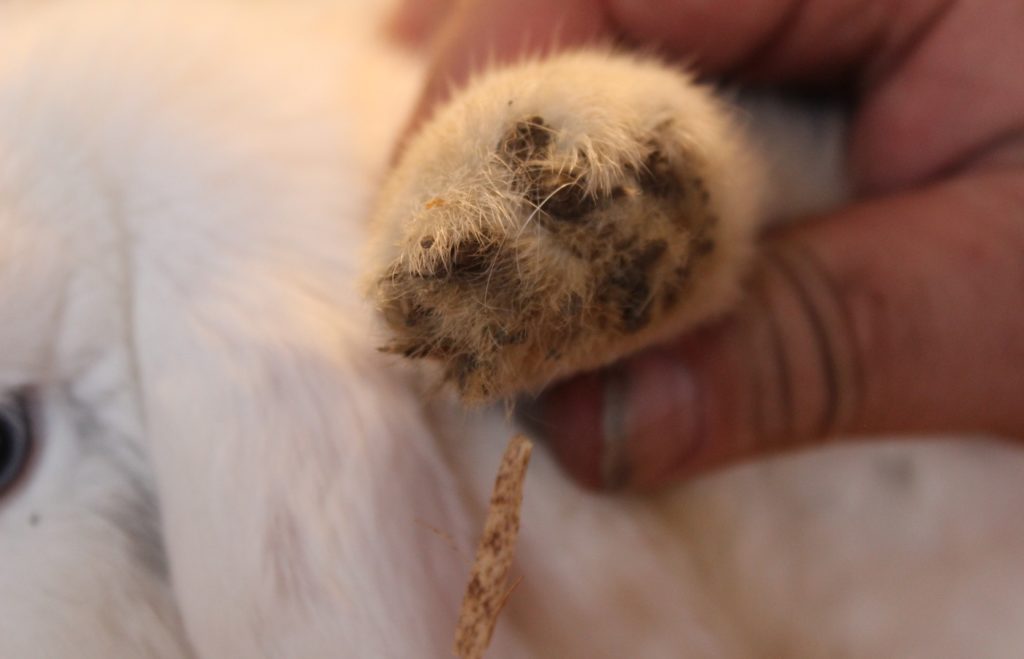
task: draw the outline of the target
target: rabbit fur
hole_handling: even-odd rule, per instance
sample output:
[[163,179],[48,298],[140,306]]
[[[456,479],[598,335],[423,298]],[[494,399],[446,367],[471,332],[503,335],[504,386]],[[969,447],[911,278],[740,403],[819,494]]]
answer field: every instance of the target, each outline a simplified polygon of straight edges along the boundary
[[[0,4],[0,395],[22,392],[31,400],[37,447],[25,474],[0,499],[0,656],[12,658],[449,657],[456,614],[494,470],[506,439],[517,429],[502,407],[464,410],[450,393],[433,390],[433,376],[377,349],[388,339],[363,285],[365,272],[385,263],[370,236],[373,200],[423,75],[422,63],[381,36],[381,8],[339,1],[8,0]],[[541,447],[528,474],[516,573],[523,578],[503,611],[490,657],[1012,657],[1024,649],[1023,455],[1000,443],[921,440],[842,447],[735,468],[651,497],[596,496],[571,485]],[[479,137],[468,127],[442,139],[471,146]],[[796,179],[787,195],[814,204],[800,189],[821,188]]]

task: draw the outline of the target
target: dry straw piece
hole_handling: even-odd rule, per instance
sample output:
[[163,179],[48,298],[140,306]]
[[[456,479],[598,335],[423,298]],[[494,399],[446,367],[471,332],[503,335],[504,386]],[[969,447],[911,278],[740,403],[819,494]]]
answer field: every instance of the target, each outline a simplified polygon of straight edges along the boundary
[[525,436],[517,435],[511,439],[505,452],[497,475],[486,519],[460,612],[454,647],[455,655],[461,659],[481,659],[488,647],[501,610],[510,592],[508,577],[513,561],[520,523],[520,510],[526,473],[533,445]]

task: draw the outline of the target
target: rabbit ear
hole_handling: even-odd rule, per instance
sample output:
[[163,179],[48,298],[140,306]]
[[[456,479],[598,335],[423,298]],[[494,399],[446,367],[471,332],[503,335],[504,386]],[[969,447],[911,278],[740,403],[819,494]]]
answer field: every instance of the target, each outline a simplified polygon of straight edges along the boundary
[[[464,576],[462,558],[432,534],[431,524],[459,536],[466,513],[454,502],[455,484],[449,481],[419,403],[358,332],[348,329],[344,307],[309,309],[283,276],[267,286],[245,288],[236,299],[215,299],[212,292],[179,295],[153,277],[139,295],[137,340],[144,406],[172,572],[189,633],[204,656],[261,656],[274,647],[280,656],[328,656],[342,647],[354,656],[442,656],[449,646]],[[398,634],[377,627],[386,619]]]

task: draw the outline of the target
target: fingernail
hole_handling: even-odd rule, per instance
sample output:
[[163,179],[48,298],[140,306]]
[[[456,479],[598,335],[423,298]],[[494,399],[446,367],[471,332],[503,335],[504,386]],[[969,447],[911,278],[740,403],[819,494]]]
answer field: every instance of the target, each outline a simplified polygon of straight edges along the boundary
[[641,490],[655,488],[674,481],[703,444],[704,426],[699,403],[699,389],[692,372],[677,356],[663,351],[651,351],[602,372],[584,375],[557,386],[538,399],[528,402],[520,408],[520,417],[525,427],[548,445],[566,470],[581,484],[589,488],[610,491],[624,488]]
[[[642,354],[630,360],[623,370],[623,385],[607,388],[605,398],[605,454],[610,455],[614,441],[623,445],[613,451],[627,463],[628,478],[625,484],[631,489],[644,490],[667,485],[681,476],[686,466],[703,446],[706,434],[699,397],[700,391],[693,371],[677,354],[662,350],[654,350]],[[614,419],[608,413],[620,406],[621,419]],[[621,399],[614,403],[615,395]]]

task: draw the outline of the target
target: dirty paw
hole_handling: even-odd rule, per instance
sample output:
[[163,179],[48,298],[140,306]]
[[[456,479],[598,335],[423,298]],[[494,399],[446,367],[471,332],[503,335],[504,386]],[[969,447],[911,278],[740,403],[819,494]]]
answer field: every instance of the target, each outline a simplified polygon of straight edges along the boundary
[[758,187],[725,112],[706,91],[676,71],[630,58],[583,52],[487,75],[440,113],[413,142],[384,190],[376,222],[384,266],[374,277],[374,294],[393,337],[385,349],[410,357],[439,361],[444,375],[467,401],[486,401],[539,387],[564,374],[601,365],[667,334],[704,319],[729,303],[745,257]]

